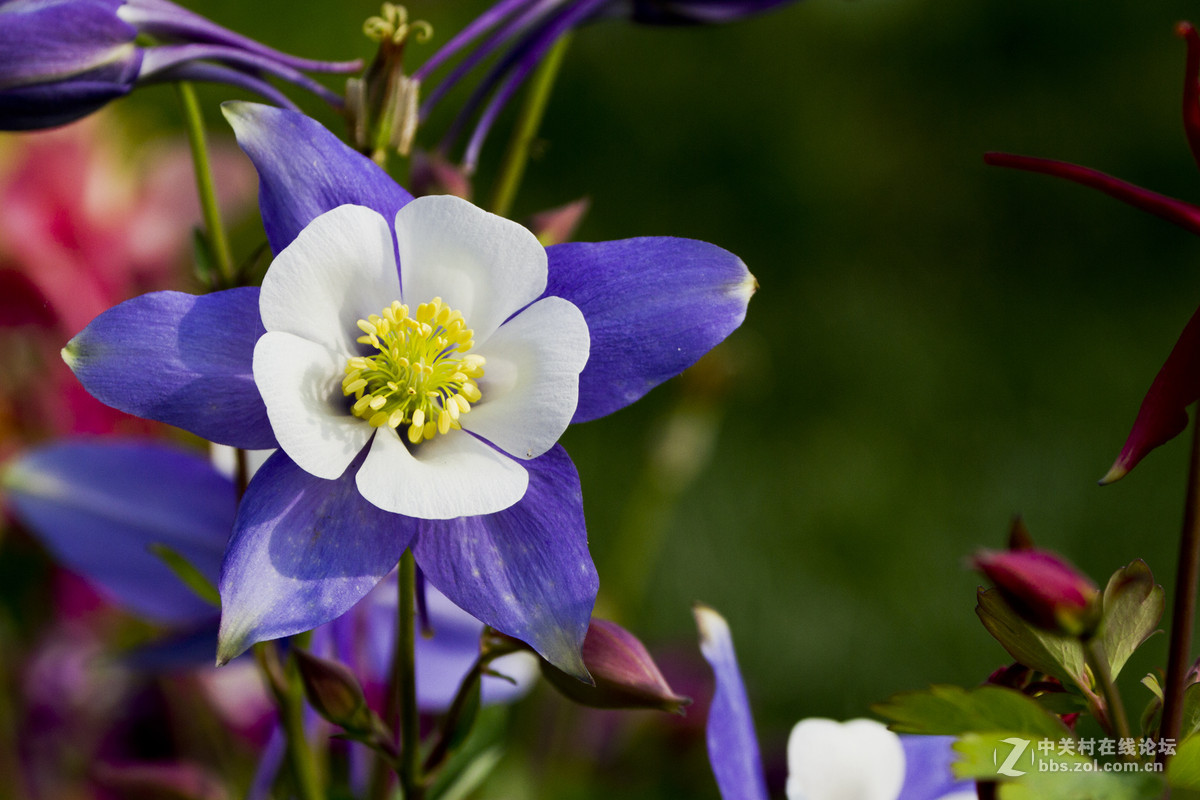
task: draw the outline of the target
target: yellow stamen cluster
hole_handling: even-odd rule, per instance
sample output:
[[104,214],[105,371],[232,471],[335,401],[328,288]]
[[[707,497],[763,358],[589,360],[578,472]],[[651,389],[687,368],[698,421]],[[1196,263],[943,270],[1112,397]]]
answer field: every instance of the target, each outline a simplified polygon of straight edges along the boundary
[[377,349],[377,354],[348,358],[342,385],[344,396],[355,395],[352,412],[376,428],[386,426],[396,429],[407,425],[407,439],[414,444],[460,427],[459,419],[482,397],[476,379],[484,374],[484,358],[467,353],[474,344],[472,330],[468,329],[460,311],[450,309],[439,297],[421,304],[411,316],[409,307],[396,301],[381,312],[357,323],[363,334],[356,341]]

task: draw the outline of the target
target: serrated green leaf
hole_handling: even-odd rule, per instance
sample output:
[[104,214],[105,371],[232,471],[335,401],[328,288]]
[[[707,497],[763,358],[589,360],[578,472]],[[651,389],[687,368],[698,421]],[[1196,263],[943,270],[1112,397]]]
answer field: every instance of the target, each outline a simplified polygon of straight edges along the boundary
[[1165,607],[1164,589],[1155,583],[1149,567],[1140,558],[1114,574],[1105,588],[1103,602],[1103,618],[1101,639],[1110,664],[1111,675],[1115,679],[1132,654],[1144,641],[1156,632]]
[[961,735],[965,733],[1007,731],[1037,739],[1047,738],[1054,739],[1070,735],[1068,730],[1058,717],[1041,707],[1035,700],[1012,689],[996,686],[986,686],[970,689],[940,684],[924,691],[900,693],[872,707],[878,714],[892,721],[891,728],[897,732],[942,735]]
[[180,580],[195,594],[204,601],[218,608],[220,607],[220,598],[218,590],[205,576],[180,553],[166,545],[159,543],[149,544],[148,549],[165,563]]
[[1016,661],[1034,670],[1054,677],[1068,685],[1075,685],[1088,692],[1083,648],[1077,640],[1036,629],[1017,615],[1002,598],[997,590],[993,588],[978,592],[976,613],[987,630]]

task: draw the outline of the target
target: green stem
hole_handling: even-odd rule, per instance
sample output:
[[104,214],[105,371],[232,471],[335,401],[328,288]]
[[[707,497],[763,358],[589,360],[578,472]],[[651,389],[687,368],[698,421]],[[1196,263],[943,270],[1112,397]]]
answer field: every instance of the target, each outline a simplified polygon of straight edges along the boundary
[[221,218],[213,181],[202,115],[194,89],[189,82],[177,82],[176,86],[183,108],[185,125],[190,146],[199,198],[204,221],[219,273],[225,286],[232,287],[235,282],[235,269],[231,251]]
[[[1200,409],[1193,409],[1193,434],[1190,454],[1185,504],[1176,577],[1162,720],[1159,731],[1159,740],[1178,740],[1182,721],[1182,708],[1186,677],[1191,665],[1190,655],[1197,597],[1198,574],[1200,570],[1200,422],[1195,418]],[[1170,757],[1165,753],[1159,753],[1158,760],[1164,763]]]
[[1095,637],[1090,637],[1081,641],[1086,662],[1092,672],[1106,706],[1107,714],[1114,735],[1122,739],[1131,739],[1132,736],[1121,697],[1114,684],[1107,659],[1098,651]]
[[499,216],[507,216],[520,186],[529,157],[530,149],[535,139],[548,102],[551,91],[571,37],[566,34],[558,39],[535,72],[497,178],[490,209]]
[[423,800],[425,792],[420,756],[419,715],[416,692],[415,659],[416,618],[415,611],[416,570],[412,551],[406,550],[400,560],[398,580],[398,640],[396,658],[393,665],[400,719],[400,759],[398,773],[405,800]]
[[320,777],[304,731],[302,690],[297,677],[286,675],[280,660],[278,650],[274,642],[260,642],[254,649],[256,659],[277,707],[281,727],[285,737],[287,757],[296,793],[301,800],[323,800]]

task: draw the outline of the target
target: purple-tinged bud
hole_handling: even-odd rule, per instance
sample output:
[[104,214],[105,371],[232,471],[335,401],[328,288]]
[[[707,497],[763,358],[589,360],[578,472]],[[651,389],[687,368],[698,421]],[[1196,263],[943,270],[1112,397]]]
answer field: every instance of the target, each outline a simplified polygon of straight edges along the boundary
[[412,154],[410,169],[410,177],[406,187],[415,197],[431,195],[452,195],[468,200],[472,200],[473,188],[471,180],[463,169],[452,163],[439,153],[416,149]]
[[552,685],[568,698],[582,705],[598,708],[630,708],[653,709],[681,713],[692,700],[674,693],[645,647],[636,637],[615,623],[605,620],[592,618],[582,649],[583,662],[596,683],[590,686],[542,661],[543,674]]
[[349,731],[356,732],[369,732],[374,729],[373,714],[367,705],[363,690],[357,679],[346,666],[338,662],[318,657],[297,648],[294,655],[309,703],[323,718]]
[[526,225],[545,247],[570,241],[591,204],[586,197],[561,206],[536,213],[530,217]]
[[973,558],[973,566],[994,583],[1001,596],[1017,614],[1031,624],[1043,629],[1078,638],[1086,638],[1095,633],[1101,618],[1101,594],[1093,582],[1055,554],[1043,550],[1024,549],[1000,552],[984,551]]
[[[328,63],[295,58],[238,35],[165,0],[0,0],[0,130],[33,130],[54,127],[81,118],[142,84],[172,81],[215,81],[251,91],[277,104],[294,107],[264,76],[273,76],[315,93],[337,106],[342,99],[302,72],[347,72],[361,69],[361,62]],[[145,48],[135,41],[144,34],[161,43]]]

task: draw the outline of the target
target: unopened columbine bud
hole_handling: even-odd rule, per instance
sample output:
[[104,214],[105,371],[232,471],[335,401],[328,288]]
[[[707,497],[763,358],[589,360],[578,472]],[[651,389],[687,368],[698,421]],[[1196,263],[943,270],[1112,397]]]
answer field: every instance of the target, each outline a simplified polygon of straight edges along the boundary
[[985,551],[973,558],[973,565],[995,584],[1000,594],[1016,613],[1031,624],[1043,629],[1075,637],[1086,638],[1095,633],[1101,618],[1101,595],[1095,583],[1055,554],[1043,550],[1026,549],[999,552]]
[[325,719],[350,731],[357,732],[371,731],[373,725],[373,714],[367,705],[363,691],[358,681],[348,668],[337,662],[315,656],[297,648],[294,653],[309,704]]
[[592,618],[582,649],[584,664],[595,681],[594,685],[585,684],[543,661],[543,673],[549,682],[570,699],[582,705],[599,708],[633,708],[656,709],[678,713],[692,701],[673,692],[645,647],[636,637],[615,623],[605,620]]

